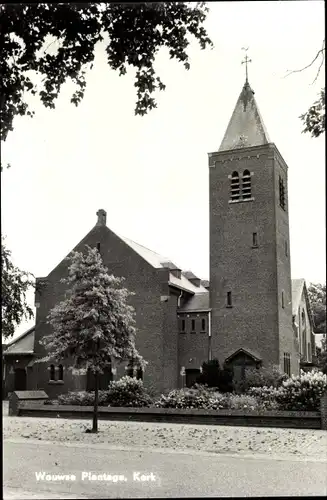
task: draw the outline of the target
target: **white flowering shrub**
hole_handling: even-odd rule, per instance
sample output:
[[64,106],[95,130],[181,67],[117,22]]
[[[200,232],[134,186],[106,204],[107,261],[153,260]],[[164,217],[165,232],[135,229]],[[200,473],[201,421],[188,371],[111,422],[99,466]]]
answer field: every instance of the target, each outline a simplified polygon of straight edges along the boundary
[[279,405],[277,401],[277,394],[279,394],[279,389],[272,386],[268,387],[267,385],[263,387],[252,387],[247,391],[247,395],[254,397],[257,401],[260,409],[267,410],[279,410]]
[[300,376],[293,376],[283,381],[281,386],[277,388],[273,387],[253,387],[248,390],[247,394],[256,398],[261,402],[261,406],[267,409],[272,409],[300,411],[318,411],[320,408],[320,398],[327,389],[327,376],[321,372],[316,370],[311,372],[305,372],[301,370]]
[[300,376],[294,376],[283,382],[276,395],[276,399],[280,407],[286,410],[293,410],[316,411],[320,410],[320,400],[322,396],[327,389],[327,375],[317,370],[309,372],[305,372],[301,370]]
[[[75,391],[73,392],[69,392],[66,394],[58,395],[57,400],[49,404],[69,405],[88,406],[94,406],[95,394],[94,392],[80,391]],[[98,402],[99,406],[106,406],[108,403],[108,391],[103,390],[99,390],[98,395]]]
[[115,407],[147,407],[152,405],[152,399],[144,387],[142,380],[127,376],[125,376],[118,380],[110,382],[107,393],[108,406]]

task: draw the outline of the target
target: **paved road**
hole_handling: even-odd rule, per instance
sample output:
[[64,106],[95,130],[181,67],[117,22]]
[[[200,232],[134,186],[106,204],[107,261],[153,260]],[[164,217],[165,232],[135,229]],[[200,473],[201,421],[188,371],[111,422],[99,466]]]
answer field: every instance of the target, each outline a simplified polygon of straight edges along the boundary
[[[327,478],[326,474],[327,462],[295,460],[239,457],[201,452],[177,452],[166,450],[138,450],[112,448],[99,444],[86,447],[81,444],[53,444],[39,441],[9,440],[4,442],[4,500],[54,498],[117,498],[180,497],[213,496],[217,497],[230,496],[307,496],[327,494]],[[37,473],[74,475],[76,479],[55,480],[35,479]],[[107,474],[106,479],[95,480],[87,474]]]

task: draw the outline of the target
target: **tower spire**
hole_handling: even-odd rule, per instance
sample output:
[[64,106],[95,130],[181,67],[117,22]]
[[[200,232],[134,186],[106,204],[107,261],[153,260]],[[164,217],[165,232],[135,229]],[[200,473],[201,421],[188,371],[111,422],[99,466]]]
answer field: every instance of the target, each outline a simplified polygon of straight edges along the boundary
[[249,47],[242,47],[242,51],[243,49],[245,52],[245,58],[243,62],[242,60],[242,64],[245,64],[246,74],[246,79],[245,83],[248,84],[248,63],[252,62],[252,60],[248,58],[247,53]]

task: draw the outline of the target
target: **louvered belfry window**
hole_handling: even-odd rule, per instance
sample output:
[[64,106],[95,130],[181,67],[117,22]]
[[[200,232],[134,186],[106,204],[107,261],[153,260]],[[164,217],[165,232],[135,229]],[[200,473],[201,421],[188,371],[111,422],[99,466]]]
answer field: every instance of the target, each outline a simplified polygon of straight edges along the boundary
[[279,203],[281,208],[285,211],[286,209],[286,200],[285,189],[285,185],[283,180],[281,176],[279,176]]
[[231,201],[236,201],[240,200],[240,181],[238,172],[234,171],[232,174],[231,179]]
[[242,182],[242,198],[243,200],[250,199],[251,197],[251,175],[249,171],[247,170],[246,169],[243,173]]

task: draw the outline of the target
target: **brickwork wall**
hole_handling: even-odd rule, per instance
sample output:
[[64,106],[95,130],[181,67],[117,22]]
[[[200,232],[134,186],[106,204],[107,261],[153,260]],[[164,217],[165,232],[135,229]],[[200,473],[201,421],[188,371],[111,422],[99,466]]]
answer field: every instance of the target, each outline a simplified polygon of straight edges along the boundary
[[[164,359],[163,320],[165,312],[165,307],[160,299],[162,290],[162,277],[158,270],[154,269],[105,226],[95,226],[81,242],[73,249],[80,251],[84,249],[86,244],[94,247],[99,241],[103,260],[108,269],[116,276],[124,276],[126,279],[124,285],[135,294],[130,301],[136,311],[136,324],[137,330],[136,345],[142,355],[149,363],[144,374],[144,382],[146,386],[155,386],[160,393],[164,388]],[[46,322],[46,317],[52,307],[64,298],[65,286],[59,280],[67,274],[67,262],[63,261],[46,277],[47,285],[36,298],[36,302],[40,303],[36,316],[35,345],[35,352],[43,354],[44,350],[38,343],[39,339],[50,332],[50,326]],[[59,389],[49,383],[47,365],[40,365],[38,369],[38,389],[44,389],[50,396]],[[65,373],[65,385],[60,387],[60,392],[67,392],[73,384],[73,376]],[[118,377],[124,374],[124,364],[117,366],[117,373]],[[173,306],[169,306],[168,314],[172,314]],[[173,330],[172,321],[169,325],[171,333]],[[175,309],[175,323],[176,321],[176,307]]]
[[[284,362],[284,353],[289,353],[291,357],[291,374],[299,374],[299,365],[300,359],[298,347],[292,324],[292,291],[291,274],[290,251],[289,222],[287,178],[287,167],[279,155],[275,150],[275,205],[276,231],[277,278],[278,284],[278,306],[279,328],[279,362],[282,369]],[[279,175],[283,179],[285,187],[286,201],[286,208],[285,212],[280,206],[279,193]],[[284,295],[284,308],[282,302],[282,291]],[[287,256],[285,250],[285,241],[287,244]]]
[[[208,360],[208,313],[179,313],[179,321],[185,320],[185,333],[178,333],[178,340],[179,380],[179,387],[182,387],[182,376],[180,375],[180,371],[183,365],[187,369],[200,369],[203,362]],[[203,317],[206,321],[206,328],[205,333],[201,331],[201,324]],[[191,324],[192,320],[195,320],[195,326],[196,330],[195,333],[191,333]]]
[[[210,197],[210,303],[212,310],[212,357],[217,357],[222,365],[225,358],[240,348],[247,348],[259,353],[265,364],[277,364],[279,360],[276,252],[276,223],[274,215],[275,194],[274,183],[274,154],[269,145],[226,152],[209,154]],[[251,180],[253,201],[237,203],[230,203],[230,181],[228,177],[235,169],[241,175],[246,168],[253,174]],[[233,308],[226,308],[226,295],[228,291],[232,292]],[[252,234],[257,232],[258,248],[253,248]]]

